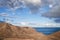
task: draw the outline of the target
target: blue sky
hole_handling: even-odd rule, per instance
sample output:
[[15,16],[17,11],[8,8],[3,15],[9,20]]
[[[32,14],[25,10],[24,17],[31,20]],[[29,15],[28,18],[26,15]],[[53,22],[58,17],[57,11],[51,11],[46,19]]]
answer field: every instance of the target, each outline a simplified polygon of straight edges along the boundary
[[[47,3],[44,2],[44,0],[42,1],[41,0],[38,0],[38,1],[34,0],[32,1],[30,0],[28,1],[28,0],[25,0],[25,1],[23,0],[21,1],[21,0],[19,0],[19,4],[17,0],[15,0],[16,2],[15,2],[11,0],[9,1],[9,0],[6,0],[6,5],[4,3],[5,3],[4,1],[2,0],[2,3],[1,3],[1,1],[0,2],[1,4],[4,4],[4,5],[0,5],[0,20],[3,21],[5,20],[6,22],[14,24],[14,25],[18,25],[18,26],[32,26],[32,27],[50,27],[51,26],[51,27],[54,26],[55,27],[56,26],[57,27],[57,26],[60,26],[60,25],[52,25],[52,24],[60,24],[56,21],[57,20],[57,18],[59,18],[60,17],[59,15],[58,16],[56,15],[55,16],[53,15],[54,14],[54,11],[53,12],[51,10],[54,10],[55,8],[57,11],[58,9],[56,9],[55,7],[52,7],[57,4],[54,4],[55,2],[51,0],[51,2],[50,2],[50,0],[49,1],[45,0]],[[10,2],[10,4],[8,4]],[[52,2],[52,4],[50,4]],[[13,4],[11,4],[12,2]],[[57,5],[59,7],[59,5]],[[51,14],[51,12],[53,13]],[[30,2],[28,3],[28,2]],[[48,4],[48,3],[50,3]],[[15,4],[17,4],[15,5]],[[55,18],[55,17],[57,17]],[[14,3],[13,3],[14,2]],[[21,3],[21,4],[20,3]],[[59,3],[60,4],[60,3]],[[8,6],[9,5],[9,6]],[[56,12],[55,13],[56,13]],[[42,15],[43,15],[43,16]],[[58,17],[59,16],[59,17]],[[59,20],[59,19],[58,20]]]

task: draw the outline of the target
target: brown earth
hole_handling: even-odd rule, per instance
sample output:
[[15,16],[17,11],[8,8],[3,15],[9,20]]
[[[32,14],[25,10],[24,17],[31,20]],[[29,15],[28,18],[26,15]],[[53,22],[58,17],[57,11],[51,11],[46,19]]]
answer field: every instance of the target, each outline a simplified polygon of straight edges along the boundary
[[26,39],[14,38],[6,38],[3,40],[35,40],[33,39]]
[[0,40],[10,40],[14,39],[12,40],[17,39],[15,40],[23,39],[27,39],[40,40],[47,40],[47,37],[43,34],[36,31],[35,29],[27,27],[22,27],[16,26],[6,23],[0,23]]
[[48,35],[48,38],[51,40],[60,40],[60,31],[57,32],[50,35]]
[[3,22],[1,23],[0,24],[0,40],[60,40],[60,31],[52,34],[50,35],[45,35],[42,33],[38,32],[34,29],[29,27],[25,27],[15,26],[11,24]]

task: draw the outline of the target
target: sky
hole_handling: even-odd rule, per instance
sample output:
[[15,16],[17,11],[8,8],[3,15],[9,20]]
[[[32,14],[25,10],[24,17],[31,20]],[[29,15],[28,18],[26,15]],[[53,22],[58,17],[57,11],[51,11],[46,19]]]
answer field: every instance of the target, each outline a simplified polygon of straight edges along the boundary
[[13,24],[13,25],[22,26],[36,27],[60,27],[59,23],[60,25],[60,0],[0,0],[0,21],[5,21],[5,22]]

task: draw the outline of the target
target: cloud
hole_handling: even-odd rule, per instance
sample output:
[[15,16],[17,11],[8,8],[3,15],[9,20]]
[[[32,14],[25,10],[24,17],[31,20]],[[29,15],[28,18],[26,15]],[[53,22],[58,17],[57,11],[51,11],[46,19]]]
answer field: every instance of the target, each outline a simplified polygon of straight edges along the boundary
[[5,7],[15,10],[22,7],[22,8],[27,7],[32,11],[35,11],[33,12],[37,11],[41,3],[41,0],[0,0],[0,7]]
[[60,23],[60,18],[53,20],[57,23]]
[[[48,12],[42,14],[42,16],[47,18],[53,18],[54,22],[56,22],[56,23],[60,23],[60,0],[50,0],[50,2],[49,3],[51,4],[49,5],[51,9]],[[50,5],[52,5],[51,7]],[[49,0],[48,0],[49,1]]]
[[50,5],[54,6],[50,9],[52,10],[50,10],[46,13],[45,13],[41,15],[49,18],[60,18],[60,0],[54,0],[56,1],[53,0],[53,4]]
[[7,13],[0,13],[1,18],[2,17],[9,18],[18,18],[18,16],[13,15],[15,16],[11,16]]
[[60,6],[57,6],[53,8],[48,12],[43,14],[42,16],[44,16],[50,18],[60,18]]
[[18,0],[0,0],[0,7],[5,7],[15,10],[21,7],[22,7],[22,1]]
[[60,27],[60,23],[39,23],[27,22],[19,22],[21,23],[16,23],[13,25],[23,26],[34,27]]
[[[0,7],[5,7],[12,10],[13,11],[17,10],[19,8],[20,9],[21,8],[25,8],[25,7],[30,9],[30,13],[35,13],[41,10],[39,9],[47,5],[51,8],[47,13],[43,13],[42,16],[49,18],[60,18],[60,0],[0,0]],[[0,16],[3,16],[11,18],[18,18],[15,16],[10,17],[9,15],[5,14],[0,14]],[[55,21],[56,22],[58,19],[55,20]],[[45,10],[44,8],[42,11]],[[15,14],[15,13],[14,12],[14,14]],[[40,14],[41,14],[41,13],[40,12]]]
[[54,22],[59,23],[60,23],[60,7],[58,7],[53,9],[49,12],[42,15],[45,17],[54,19]]
[[[47,5],[51,5],[52,4],[54,6],[55,5],[57,1],[53,0],[0,0],[0,7],[6,7],[12,10],[17,10],[19,8],[25,8],[25,7],[29,8],[32,13],[35,13],[39,11],[39,7],[40,8],[43,6]],[[49,6],[51,7],[53,6]],[[59,3],[59,0],[58,1]]]
[[9,15],[6,13],[0,13],[0,16],[4,16],[4,17]]
[[17,10],[19,8],[25,8],[26,7],[30,9],[31,13],[35,13],[41,10],[38,10],[43,6],[48,5],[51,9],[49,12],[42,14],[42,16],[54,18],[56,18],[60,17],[60,10],[59,12],[60,8],[60,0],[0,0],[0,7],[6,7],[12,10]]
[[54,22],[59,23],[60,23],[60,1],[58,0],[57,3],[58,4],[56,4],[47,12],[41,15],[48,18],[53,18],[54,20]]

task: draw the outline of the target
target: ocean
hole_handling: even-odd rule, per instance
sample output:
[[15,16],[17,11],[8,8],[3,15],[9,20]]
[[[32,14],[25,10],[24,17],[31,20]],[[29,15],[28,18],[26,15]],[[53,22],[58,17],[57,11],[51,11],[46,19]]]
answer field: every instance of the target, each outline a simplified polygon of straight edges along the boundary
[[49,27],[45,28],[47,27],[43,28],[45,27],[37,27],[35,28],[36,30],[37,31],[47,35],[60,31],[60,27],[56,27],[52,28],[53,27],[47,28]]

